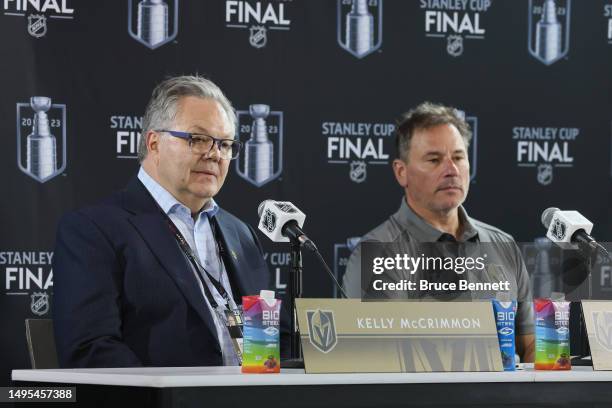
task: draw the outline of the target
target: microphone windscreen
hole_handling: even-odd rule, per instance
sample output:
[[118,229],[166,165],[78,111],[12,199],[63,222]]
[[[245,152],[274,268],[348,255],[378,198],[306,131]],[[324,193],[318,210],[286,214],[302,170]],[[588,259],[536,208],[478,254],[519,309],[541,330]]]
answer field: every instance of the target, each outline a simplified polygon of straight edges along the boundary
[[555,212],[560,211],[559,208],[554,207],[550,207],[543,211],[543,212],[541,216],[541,221],[545,228],[548,229],[552,220],[553,216]]
[[263,212],[263,209],[266,204],[269,200],[266,200],[262,201],[258,207],[257,213],[258,211],[258,217],[261,217]]

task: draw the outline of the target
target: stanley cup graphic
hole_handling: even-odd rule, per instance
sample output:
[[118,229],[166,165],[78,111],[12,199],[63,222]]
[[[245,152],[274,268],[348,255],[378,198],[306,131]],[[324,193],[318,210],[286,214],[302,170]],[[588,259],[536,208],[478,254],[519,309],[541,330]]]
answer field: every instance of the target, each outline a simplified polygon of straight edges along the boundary
[[542,15],[540,20],[536,26],[536,35],[535,52],[538,57],[548,65],[560,57],[562,52],[562,27],[557,18],[557,7],[554,0],[544,0]]
[[245,145],[245,169],[246,177],[256,183],[262,183],[272,177],[273,173],[274,146],[268,137],[266,122],[265,120],[270,113],[270,109],[269,105],[261,104],[254,104],[249,106],[249,113],[253,119],[250,138]]
[[51,108],[51,101],[50,97],[36,96],[30,98],[30,105],[35,113],[33,120],[33,126],[32,133],[27,136],[27,171],[39,179],[44,179],[54,174],[57,169],[56,144],[56,138],[51,134],[49,120],[46,112]]
[[163,0],[142,0],[138,5],[137,35],[140,40],[152,47],[167,40],[169,35],[168,32],[169,19],[168,6]]
[[369,13],[367,5],[367,0],[353,0],[351,10],[346,16],[346,30],[345,47],[357,55],[362,55],[371,50],[374,46],[374,17]]

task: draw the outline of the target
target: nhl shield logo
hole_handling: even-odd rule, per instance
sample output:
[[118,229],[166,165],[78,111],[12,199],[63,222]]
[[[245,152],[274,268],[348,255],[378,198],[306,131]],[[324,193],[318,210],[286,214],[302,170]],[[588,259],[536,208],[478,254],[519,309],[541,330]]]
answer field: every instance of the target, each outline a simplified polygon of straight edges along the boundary
[[612,352],[612,312],[608,311],[593,311],[592,314],[595,330],[595,336],[599,344],[607,351]]
[[46,34],[47,30],[47,20],[45,15],[39,14],[32,14],[28,16],[28,33],[36,38],[41,38]]
[[17,165],[21,171],[39,182],[43,183],[62,173],[66,167],[66,104],[52,104],[51,98],[42,96],[30,97],[30,103],[17,103],[16,119],[17,123]]
[[456,57],[460,56],[463,52],[463,38],[459,35],[449,35],[447,38],[447,52],[452,56]]
[[262,227],[269,232],[272,233],[276,227],[276,216],[273,212],[268,209],[267,208],[264,216],[262,220]]
[[178,20],[179,0],[163,1],[151,1],[143,0],[139,2],[135,0],[128,0],[128,33],[134,39],[152,50],[160,47],[172,41],[177,37],[178,31]]
[[553,179],[553,166],[550,164],[540,164],[537,168],[537,179],[540,184],[544,185],[548,185],[552,183]]
[[567,55],[569,51],[570,37],[571,0],[529,0],[528,25],[528,50],[531,55],[546,65],[550,65],[554,63]]
[[559,240],[563,240],[565,238],[566,232],[566,224],[557,218],[555,218],[552,223],[552,228],[551,232],[553,236]]
[[250,26],[249,33],[250,31],[249,40],[250,45],[256,48],[263,48],[267,43],[267,30],[265,26],[259,25]]
[[32,313],[36,315],[41,316],[45,314],[49,311],[49,297],[47,293],[43,292],[34,292],[31,296],[31,305],[30,305]]
[[252,104],[247,111],[237,111],[238,122],[236,139],[244,142],[244,151],[235,162],[235,169],[239,176],[255,186],[260,187],[276,179],[282,174],[283,142],[283,111],[271,111],[269,105],[261,104]]
[[337,337],[333,311],[329,310],[326,311],[322,310],[309,310],[305,312],[307,316],[310,343],[318,350],[323,353],[328,353],[333,350],[337,343]]
[[367,167],[365,161],[352,161],[350,164],[350,169],[349,174],[352,181],[356,183],[360,183],[365,181],[367,176]]
[[358,58],[363,58],[380,48],[382,44],[383,16],[383,0],[337,0],[337,40],[340,46],[353,55]]

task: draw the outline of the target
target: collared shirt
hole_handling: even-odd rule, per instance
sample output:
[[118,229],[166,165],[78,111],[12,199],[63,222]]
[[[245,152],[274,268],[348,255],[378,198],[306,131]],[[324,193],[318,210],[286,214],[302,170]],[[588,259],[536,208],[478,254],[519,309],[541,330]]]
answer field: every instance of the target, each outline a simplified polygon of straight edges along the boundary
[[[407,226],[406,231],[418,242],[430,242],[453,241],[456,239],[451,235],[441,231],[432,226],[414,212],[407,204],[405,199],[403,199],[399,210],[392,216],[399,225]],[[459,206],[458,212],[460,223],[463,227],[463,231],[458,241],[463,242],[469,241],[476,242],[480,241],[479,230],[474,223],[480,223],[470,218],[465,210],[463,206]],[[485,243],[492,232],[490,228],[480,228]]]
[[[217,244],[208,218],[216,215],[219,210],[217,203],[212,199],[199,212],[195,220],[191,214],[191,210],[179,201],[149,175],[144,169],[140,168],[138,178],[144,185],[160,207],[169,217],[185,239],[200,263],[214,278],[220,281],[230,298],[231,308],[237,308],[232,296],[232,291],[227,273],[219,253]],[[204,301],[212,314],[217,331],[217,335],[222,352],[224,365],[238,365],[239,361],[233,348],[232,341],[224,322],[219,319],[206,296],[200,279],[197,279]],[[227,303],[214,287],[206,273],[198,271],[192,267],[194,274],[199,274],[209,289],[217,305]]]
[[[508,280],[511,284],[511,295],[520,301],[516,317],[517,333],[522,334],[530,334],[534,332],[534,318],[532,298],[528,273],[520,252],[512,236],[492,226],[469,217],[463,206],[458,207],[460,221],[463,229],[458,241],[466,244],[459,246],[459,250],[468,252],[453,256],[464,256],[472,250],[477,250],[480,243],[490,249],[496,260],[489,259],[493,265],[483,273],[465,273],[463,277],[472,282],[496,281],[502,279]],[[421,253],[422,247],[417,244],[456,241],[452,235],[436,229],[412,210],[403,196],[399,210],[383,223],[362,237],[361,242],[370,242],[393,243],[398,253]],[[361,252],[361,245],[357,245],[349,259],[343,281],[343,286],[349,297],[362,297]],[[468,297],[476,298],[474,293],[467,293]],[[402,295],[396,291],[391,296]]]

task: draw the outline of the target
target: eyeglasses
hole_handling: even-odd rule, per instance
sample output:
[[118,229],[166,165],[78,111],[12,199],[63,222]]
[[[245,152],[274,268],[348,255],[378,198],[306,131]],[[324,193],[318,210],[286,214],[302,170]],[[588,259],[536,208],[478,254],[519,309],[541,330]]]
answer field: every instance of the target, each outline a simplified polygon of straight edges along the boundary
[[219,150],[221,159],[232,160],[238,157],[242,144],[240,141],[229,139],[219,139],[208,135],[168,130],[156,130],[156,132],[164,132],[176,137],[188,140],[191,151],[195,154],[208,154],[213,148],[216,145]]

